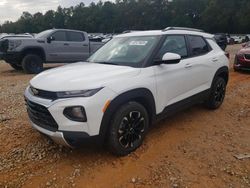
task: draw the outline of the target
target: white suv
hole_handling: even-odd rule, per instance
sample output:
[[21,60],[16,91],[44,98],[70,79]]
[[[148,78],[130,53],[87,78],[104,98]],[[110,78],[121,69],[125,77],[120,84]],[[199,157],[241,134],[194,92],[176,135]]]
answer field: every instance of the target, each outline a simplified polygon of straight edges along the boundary
[[115,37],[89,58],[87,62],[82,62],[53,69],[44,72],[33,78],[25,92],[25,97],[29,116],[33,127],[42,133],[52,138],[55,142],[69,146],[73,146],[83,143],[85,139],[96,137],[104,139],[111,151],[118,155],[126,155],[138,148],[142,143],[150,125],[158,118],[168,116],[181,109],[197,103],[203,102],[211,109],[216,109],[223,103],[229,74],[229,61],[211,35],[198,30],[185,28],[175,28],[171,27],[163,30],[126,33]]

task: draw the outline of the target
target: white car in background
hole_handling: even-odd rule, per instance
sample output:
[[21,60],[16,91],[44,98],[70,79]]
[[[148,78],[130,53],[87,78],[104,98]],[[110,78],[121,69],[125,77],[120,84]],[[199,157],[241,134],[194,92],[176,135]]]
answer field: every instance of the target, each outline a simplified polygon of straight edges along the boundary
[[171,27],[163,30],[135,32],[117,35],[89,58],[87,62],[82,62],[46,71],[33,78],[25,92],[28,113],[33,127],[40,132],[50,137],[58,143],[69,146],[73,146],[83,143],[85,139],[99,137],[107,144],[111,152],[117,155],[126,155],[135,150],[142,144],[150,125],[157,119],[168,116],[179,110],[201,102],[205,103],[208,108],[213,109],[219,108],[223,102],[229,75],[228,67],[229,63],[224,51],[218,46],[211,35],[198,30],[185,28],[175,28]]
[[234,42],[234,44],[239,44],[243,43],[244,38],[240,36],[231,36],[231,40],[232,38]]

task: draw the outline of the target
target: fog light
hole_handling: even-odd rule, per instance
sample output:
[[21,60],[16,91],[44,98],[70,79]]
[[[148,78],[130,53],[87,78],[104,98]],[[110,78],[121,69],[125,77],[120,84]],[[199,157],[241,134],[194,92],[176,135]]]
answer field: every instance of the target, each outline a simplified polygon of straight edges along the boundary
[[68,107],[64,109],[63,113],[65,116],[66,117],[71,120],[73,121],[82,122],[87,122],[86,112],[85,111],[84,107],[80,106],[75,106],[71,107]]

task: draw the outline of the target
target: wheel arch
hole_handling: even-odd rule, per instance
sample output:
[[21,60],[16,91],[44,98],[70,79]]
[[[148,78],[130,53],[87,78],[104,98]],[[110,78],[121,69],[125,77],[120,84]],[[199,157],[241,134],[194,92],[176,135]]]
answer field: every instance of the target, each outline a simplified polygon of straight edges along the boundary
[[41,47],[27,47],[29,48],[24,48],[21,53],[22,60],[26,55],[31,54],[35,54],[42,58],[43,61],[46,61],[46,55],[44,49]]
[[[226,66],[222,66],[224,67],[219,68],[216,72],[214,76],[212,84],[213,84],[215,80],[217,77],[221,77],[221,78],[225,79],[226,83],[228,83],[229,77],[229,68]],[[211,86],[212,88],[212,85]]]
[[150,90],[145,88],[137,88],[139,89],[135,89],[128,91],[127,91],[117,96],[116,98],[112,100],[109,106],[105,112],[103,116],[99,133],[102,139],[105,139],[107,135],[107,131],[110,125],[110,123],[114,114],[119,107],[124,104],[131,101],[137,102],[144,106],[148,113],[150,122],[151,123],[155,120],[156,116],[156,108],[154,96]]

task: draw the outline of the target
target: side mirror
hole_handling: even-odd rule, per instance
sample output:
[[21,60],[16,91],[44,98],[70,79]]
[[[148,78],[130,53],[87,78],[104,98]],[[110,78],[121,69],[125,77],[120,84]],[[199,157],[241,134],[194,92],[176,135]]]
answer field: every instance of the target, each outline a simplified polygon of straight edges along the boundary
[[47,42],[50,43],[55,40],[55,37],[51,36],[47,38]]
[[168,53],[170,52],[166,53],[165,53],[162,58],[162,63],[167,64],[176,64],[180,62],[181,58],[182,57],[178,54],[174,53]]

